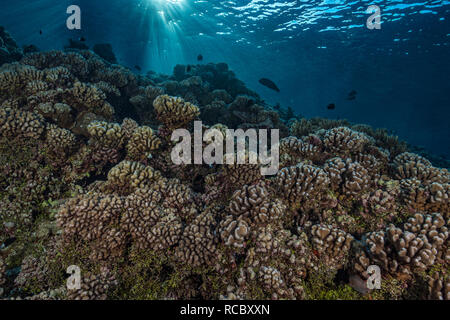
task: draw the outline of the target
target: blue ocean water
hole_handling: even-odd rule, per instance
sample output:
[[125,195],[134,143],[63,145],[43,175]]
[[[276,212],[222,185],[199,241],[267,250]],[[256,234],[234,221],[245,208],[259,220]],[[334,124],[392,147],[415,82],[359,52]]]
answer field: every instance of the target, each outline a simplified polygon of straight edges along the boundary
[[[12,1],[0,0],[0,23],[9,31],[19,44],[34,44],[42,50],[61,49],[70,38],[85,37],[89,46],[98,43],[111,43],[120,63],[132,68],[137,64],[145,72],[149,70],[170,74],[176,64],[194,64],[199,53],[204,57],[204,62],[225,62],[249,88],[256,91],[270,104],[280,103],[284,107],[290,106],[298,113],[307,117],[345,118],[353,122],[387,128],[412,144],[422,146],[433,153],[450,158],[450,46],[449,1],[399,0],[386,1],[302,0],[246,0],[224,1],[189,0],[19,0]],[[67,7],[73,4],[80,6],[82,13],[82,29],[73,31],[66,28]],[[381,29],[368,29],[365,22],[371,14],[365,11],[371,5],[377,5],[381,10]],[[259,84],[257,80],[263,77],[273,80],[282,91],[278,93]],[[356,99],[348,101],[347,96],[352,89],[357,92]],[[326,106],[332,102],[337,106],[334,110],[328,110]]]

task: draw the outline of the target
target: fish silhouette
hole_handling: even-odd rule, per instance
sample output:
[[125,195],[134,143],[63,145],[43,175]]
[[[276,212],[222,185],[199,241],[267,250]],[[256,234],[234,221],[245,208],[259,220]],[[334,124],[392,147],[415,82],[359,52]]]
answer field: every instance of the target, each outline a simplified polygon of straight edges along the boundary
[[141,71],[142,70],[140,66],[136,65],[134,66],[136,70]]
[[198,62],[199,61],[203,61],[203,57],[200,53],[197,57]]
[[275,83],[271,80],[266,78],[263,78],[259,80],[259,83],[275,91],[280,92],[280,90]]
[[329,110],[334,110],[336,106],[334,105],[336,104],[332,103],[328,105],[327,108]]
[[352,90],[347,96],[347,100],[354,100],[356,99],[356,95],[358,93],[354,90]]

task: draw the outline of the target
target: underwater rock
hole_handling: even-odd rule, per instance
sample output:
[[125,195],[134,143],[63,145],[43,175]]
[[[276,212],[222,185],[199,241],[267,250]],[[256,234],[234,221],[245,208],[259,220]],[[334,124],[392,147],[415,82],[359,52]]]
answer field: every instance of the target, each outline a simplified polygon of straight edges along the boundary
[[25,54],[37,52],[41,51],[39,49],[39,48],[34,45],[26,45],[28,46],[23,46],[23,53]]
[[[177,65],[174,67],[173,74],[174,76],[177,81],[182,81],[185,77],[186,72],[188,67],[190,67],[191,66]],[[191,69],[192,68],[190,68],[189,73]]]
[[0,66],[6,63],[10,63],[14,61],[20,60],[23,55],[22,49],[18,47],[17,43],[15,41],[8,32],[7,32],[3,26],[0,26]]
[[93,51],[101,57],[107,61],[113,64],[117,64],[118,62],[112,48],[111,44],[107,43],[103,43],[105,44],[95,44],[93,48]]
[[64,47],[65,50],[73,49],[82,50],[88,50],[89,48],[84,42],[77,40],[69,39],[69,44],[65,46]]
[[354,289],[360,293],[364,295],[366,295],[370,291],[367,287],[367,282],[363,280],[357,275],[351,275],[349,278],[349,285]]

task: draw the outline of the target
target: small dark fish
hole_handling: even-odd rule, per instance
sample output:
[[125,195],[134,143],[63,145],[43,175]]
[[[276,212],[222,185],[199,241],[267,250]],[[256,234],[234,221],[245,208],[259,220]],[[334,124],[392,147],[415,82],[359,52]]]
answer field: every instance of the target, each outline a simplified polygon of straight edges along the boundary
[[203,57],[200,53],[197,57],[198,62],[199,61],[203,61]]
[[83,37],[81,37],[80,36],[79,41],[84,42],[87,40]]
[[41,30],[39,32],[41,36],[43,33],[43,31]]
[[353,90],[348,94],[347,99],[348,100],[355,100],[356,98],[357,92],[354,90]]
[[140,66],[136,65],[135,64],[135,69],[139,71],[141,71],[142,70]]
[[186,67],[186,72],[189,72],[187,73],[191,72],[192,67],[189,65]]
[[275,91],[280,92],[280,90],[274,82],[269,79],[265,78],[263,78],[259,80],[259,83]]
[[329,110],[334,110],[335,109],[335,105],[336,104],[332,103],[328,105],[327,108]]

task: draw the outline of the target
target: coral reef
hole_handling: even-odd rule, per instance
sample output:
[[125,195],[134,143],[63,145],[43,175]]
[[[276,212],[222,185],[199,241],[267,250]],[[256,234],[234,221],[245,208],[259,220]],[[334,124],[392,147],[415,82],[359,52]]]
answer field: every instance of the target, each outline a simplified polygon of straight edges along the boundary
[[429,294],[428,298],[434,300],[450,300],[450,280],[447,273],[444,271],[436,271],[431,275],[427,276],[428,285],[429,289]]
[[425,214],[416,213],[413,217],[409,218],[402,228],[397,227],[392,224],[384,230],[366,233],[362,243],[362,249],[356,255],[356,260],[354,267],[357,272],[361,273],[362,277],[367,278],[367,266],[371,264],[376,264],[384,271],[391,274],[399,273],[408,276],[429,270],[433,265],[444,263],[448,260],[447,243],[449,232],[448,234],[447,222],[439,213]]
[[[229,70],[227,65],[223,63],[192,66],[176,65],[173,76],[169,77],[155,74],[148,74],[150,80],[148,84],[140,86],[129,100],[138,112],[139,121],[147,125],[157,125],[161,115],[156,113],[155,99],[159,96],[165,94],[183,99],[186,103],[190,103],[198,107],[202,121],[208,125],[214,125],[219,122],[231,128],[280,128],[282,137],[288,135],[288,127],[284,124],[280,115],[275,109],[265,104],[257,94],[246,88],[244,84],[236,78],[233,72]],[[158,105],[162,102],[158,101]]]
[[199,109],[194,105],[179,98],[171,97],[167,95],[161,95],[156,98],[153,103],[157,115],[157,119],[164,124],[167,128],[171,129],[175,129],[187,126],[191,122],[199,115]]
[[329,268],[340,269],[345,265],[353,239],[351,235],[341,230],[325,225],[312,225],[310,232],[310,238],[312,243],[312,247]]
[[111,271],[106,268],[102,268],[98,274],[94,274],[90,273],[85,275],[82,279],[81,287],[80,289],[70,290],[67,293],[67,298],[71,300],[106,300],[108,296],[108,292],[112,291],[117,284],[114,276]]
[[278,173],[275,183],[278,187],[279,193],[282,197],[286,199],[290,206],[295,209],[301,208],[304,211],[319,207],[322,194],[327,188],[330,182],[330,181],[325,171],[319,167],[305,164],[299,164],[299,165],[281,169]]
[[[6,266],[4,260],[3,262],[3,258],[0,258],[0,286],[3,286],[6,282]],[[1,290],[3,294],[3,289],[1,289]],[[1,293],[0,296],[2,295]]]
[[[176,66],[172,76],[150,73],[142,77],[88,50],[72,47],[65,51],[31,52],[0,66],[0,290],[7,299],[366,299],[449,299],[448,263],[449,259],[448,232],[450,180],[447,169],[438,168],[423,156],[410,152],[405,144],[385,131],[337,120],[296,118],[292,111],[269,106],[237,79],[224,63],[193,66]],[[262,176],[260,163],[248,164],[175,165],[170,158],[174,145],[170,140],[170,132],[181,127],[192,134],[192,122],[198,119],[205,121],[204,129],[213,128],[226,134],[226,128],[276,128],[281,130],[279,172],[272,176]],[[370,265],[380,266],[382,273],[382,288],[378,291],[364,287]],[[71,264],[81,268],[81,289],[66,289],[66,270]],[[11,44],[2,28],[0,46]],[[245,161],[254,155],[246,151]]]

